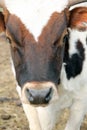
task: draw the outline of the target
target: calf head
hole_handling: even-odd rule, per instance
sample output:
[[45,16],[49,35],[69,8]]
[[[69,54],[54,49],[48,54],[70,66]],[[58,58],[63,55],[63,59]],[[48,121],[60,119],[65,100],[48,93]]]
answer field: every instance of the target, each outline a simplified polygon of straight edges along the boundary
[[23,102],[26,103],[30,103],[36,105],[45,105],[49,103],[58,99],[57,86],[59,82],[62,63],[63,57],[64,48],[63,39],[63,35],[65,35],[67,25],[68,21],[67,12],[65,8],[79,2],[84,1],[84,0],[71,1],[65,0],[59,3],[59,1],[57,0],[53,2],[45,1],[41,1],[37,0],[37,2],[27,1],[26,2],[22,0],[17,1],[17,0],[13,1],[5,0],[4,1],[0,0],[0,4],[3,8],[3,13],[6,30],[6,35],[8,39],[10,44],[13,63],[14,63],[15,73],[18,85],[21,87],[21,97]]

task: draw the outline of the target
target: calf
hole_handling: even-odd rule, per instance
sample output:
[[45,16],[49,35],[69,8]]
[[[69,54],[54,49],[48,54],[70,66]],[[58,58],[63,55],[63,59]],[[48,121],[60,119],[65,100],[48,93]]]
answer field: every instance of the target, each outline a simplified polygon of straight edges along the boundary
[[71,93],[70,97],[68,98],[72,98],[71,108],[69,120],[68,122],[65,130],[80,130],[80,126],[87,111],[87,75],[86,77],[87,69],[87,7],[80,7],[73,9],[70,14],[70,19],[69,24],[68,35],[66,35],[65,40],[65,48],[63,64],[62,68],[61,77],[61,82],[63,86],[63,90],[64,89],[70,93]]
[[[13,69],[17,82],[17,90],[18,92],[23,105],[24,110],[29,121],[30,130],[53,130],[59,114],[59,110],[70,104],[70,101],[68,102],[66,104],[65,99],[68,101],[68,95],[62,87],[58,87],[58,85],[60,81],[60,75],[63,61],[64,49],[63,37],[64,37],[68,23],[69,15],[69,7],[70,7],[75,4],[80,2],[87,1],[85,0],[63,0],[60,2],[57,0],[52,1],[48,0],[36,0],[38,1],[32,0],[0,0],[0,5],[3,9],[3,15],[4,19],[3,22],[5,25],[5,29],[7,38],[9,41],[11,49]],[[71,129],[66,129],[69,130]]]

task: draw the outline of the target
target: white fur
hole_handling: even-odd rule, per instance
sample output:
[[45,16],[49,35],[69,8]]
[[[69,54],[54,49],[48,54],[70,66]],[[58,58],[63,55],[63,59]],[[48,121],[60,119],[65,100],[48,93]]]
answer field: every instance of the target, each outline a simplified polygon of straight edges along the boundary
[[79,38],[82,43],[83,43],[85,48],[86,48],[86,39],[85,41],[87,32],[86,31],[84,32],[80,32],[82,31],[78,32],[80,31],[74,29],[72,30],[69,29],[70,33],[70,37],[69,42],[70,43],[69,48],[69,56],[72,56],[72,54],[77,53],[78,53],[77,49],[76,48],[76,43],[78,39]]
[[14,75],[15,78],[16,76],[16,74],[13,61],[11,56],[10,60],[12,69],[12,71]]
[[69,44],[70,42],[69,47],[70,45],[69,50],[69,55],[71,58],[72,54],[78,53],[77,49],[76,48],[76,43],[79,38],[81,42],[82,42],[83,46],[85,49],[85,60],[83,64],[83,69],[80,75],[76,76],[75,78],[71,78],[70,80],[67,79],[65,70],[64,69],[64,65],[63,63],[63,67],[61,75],[62,79],[62,83],[63,85],[66,89],[71,91],[71,90],[75,91],[79,89],[83,86],[87,84],[87,79],[85,75],[87,71],[87,47],[86,43],[87,31],[83,32],[80,31],[80,32],[76,30],[74,30],[74,29],[70,31],[70,35]]
[[80,31],[80,32],[76,30],[71,30],[70,33],[69,46],[70,44],[69,53],[71,57],[73,53],[74,54],[79,52],[77,51],[76,53],[76,48],[75,50],[76,44],[76,42],[79,38],[85,50],[85,59],[83,63],[83,66],[81,74],[80,74],[75,77],[68,80],[66,74],[64,66],[64,63],[62,67],[61,78],[62,83],[64,90],[65,88],[68,92],[72,93],[72,99],[73,103],[71,107],[70,116],[66,126],[65,130],[80,130],[80,127],[84,117],[87,111],[87,102],[86,104],[87,100],[87,75],[86,77],[87,69],[87,45],[86,43],[87,31],[83,32]]
[[23,23],[24,25],[25,23],[25,25],[34,36],[37,41],[38,39],[38,38],[40,35],[42,31],[42,30],[47,23],[50,18],[50,17],[55,11],[60,13],[67,5],[68,4],[68,0],[60,0],[62,1],[56,0],[52,0],[54,1],[48,0],[35,0],[37,1],[33,0],[5,0],[6,5],[8,9],[10,12],[10,13],[14,14],[20,18]]

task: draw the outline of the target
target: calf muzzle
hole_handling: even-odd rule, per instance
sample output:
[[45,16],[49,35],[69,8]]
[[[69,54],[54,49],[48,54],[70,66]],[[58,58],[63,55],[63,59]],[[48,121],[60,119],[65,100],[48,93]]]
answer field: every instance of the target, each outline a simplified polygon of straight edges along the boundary
[[50,88],[46,88],[42,89],[44,88],[40,89],[36,89],[30,88],[28,90],[28,87],[25,91],[25,93],[26,97],[31,104],[37,104],[35,105],[41,104],[45,104],[49,103],[50,99],[51,99],[52,95],[53,92],[51,86]]
[[41,105],[46,105],[50,103],[51,101],[56,100],[54,99],[58,97],[58,95],[57,90],[55,84],[54,84],[50,82],[41,82],[43,83],[39,82],[29,82],[31,83],[27,83],[23,86],[22,93],[22,99],[23,103],[34,105],[40,106]]

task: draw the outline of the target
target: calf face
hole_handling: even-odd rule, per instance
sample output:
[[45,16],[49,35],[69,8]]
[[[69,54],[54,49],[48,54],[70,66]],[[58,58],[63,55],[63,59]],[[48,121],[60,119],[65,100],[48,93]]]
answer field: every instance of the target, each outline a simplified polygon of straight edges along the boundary
[[[60,5],[62,7],[61,8],[56,6],[55,1],[54,3],[48,2],[50,4],[45,3],[40,5],[43,9],[39,8],[38,1],[37,2],[38,7],[35,5],[36,10],[35,14],[31,16],[31,12],[29,12],[29,15],[26,15],[27,11],[32,11],[33,14],[33,8],[29,10],[25,9],[24,14],[19,12],[22,10],[20,9],[19,10],[12,5],[18,4],[17,5],[18,7],[19,3],[17,2],[10,2],[6,0],[6,8],[7,8],[4,12],[5,25],[6,29],[6,35],[11,47],[12,60],[14,65],[15,70],[15,74],[17,81],[18,85],[20,86],[22,91],[22,95],[21,96],[24,103],[29,103],[37,105],[46,104],[57,99],[58,98],[57,87],[58,84],[60,79],[60,75],[63,57],[63,51],[64,47],[63,42],[63,35],[65,34],[65,30],[67,26],[67,18],[66,9],[64,9],[64,7],[67,3],[67,1],[66,0],[63,5],[62,1]],[[22,1],[24,5],[20,4],[23,8],[25,4],[26,5],[29,4],[33,4],[28,2],[27,4],[26,3]],[[44,4],[48,5],[49,8],[44,8]],[[45,13],[43,15],[43,11],[46,12],[47,11],[46,15]],[[39,15],[38,13],[38,9],[39,9]],[[31,21],[31,17],[33,21]],[[36,17],[36,21],[35,23],[35,19]],[[25,16],[23,15],[26,14]]]
[[41,35],[40,36],[38,42],[36,42],[34,38],[30,32],[28,31],[20,20],[20,19],[15,16],[10,14],[6,23],[7,35],[7,36],[9,39],[11,47],[12,58],[13,60],[16,73],[16,78],[19,85],[22,89],[23,95],[24,98],[26,96],[31,103],[37,104],[48,103],[51,98],[55,92],[55,88],[59,81],[61,67],[62,63],[63,55],[63,50],[64,46],[62,40],[62,34],[67,24],[67,19],[65,13],[66,12],[63,12],[59,14],[58,13],[54,13],[51,17],[48,23],[44,28]]

